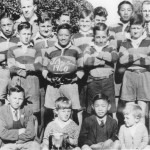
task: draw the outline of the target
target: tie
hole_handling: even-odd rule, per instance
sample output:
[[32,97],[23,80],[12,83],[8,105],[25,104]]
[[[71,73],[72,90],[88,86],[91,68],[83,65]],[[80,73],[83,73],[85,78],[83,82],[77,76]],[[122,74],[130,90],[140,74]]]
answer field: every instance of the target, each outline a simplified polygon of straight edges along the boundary
[[18,121],[18,111],[14,111],[14,121]]
[[104,121],[102,119],[101,122],[100,126],[103,127],[104,127]]
[[148,35],[149,33],[149,29],[148,25],[150,24],[146,23],[145,26],[145,30],[147,33]]

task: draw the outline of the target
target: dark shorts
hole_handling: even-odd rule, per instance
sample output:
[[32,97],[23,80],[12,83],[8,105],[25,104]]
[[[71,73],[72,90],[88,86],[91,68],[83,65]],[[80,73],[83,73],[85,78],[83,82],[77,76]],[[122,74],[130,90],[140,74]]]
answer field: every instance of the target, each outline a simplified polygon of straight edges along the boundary
[[87,99],[88,103],[87,110],[88,113],[91,113],[92,109],[91,105],[93,104],[93,99],[95,96],[96,95],[100,93],[102,93],[108,96],[110,101],[111,106],[110,113],[116,112],[115,96],[114,80],[114,79],[113,75],[110,75],[109,78],[106,78],[98,80],[94,80],[87,85]]

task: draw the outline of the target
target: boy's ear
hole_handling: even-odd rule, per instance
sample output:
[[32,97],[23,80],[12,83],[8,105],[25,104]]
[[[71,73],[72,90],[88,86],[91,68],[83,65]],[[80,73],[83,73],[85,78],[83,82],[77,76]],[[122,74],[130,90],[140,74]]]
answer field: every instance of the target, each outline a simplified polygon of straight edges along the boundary
[[57,114],[58,114],[58,113],[57,109],[54,109],[54,113]]
[[38,10],[37,9],[37,5],[34,5],[34,11]]
[[136,116],[135,121],[137,124],[140,120],[140,118],[138,117],[137,118]]
[[10,97],[7,93],[7,100],[10,101]]
[[92,104],[91,106],[94,111],[94,105]]
[[111,106],[111,104],[108,104],[108,112],[110,110]]
[[59,19],[56,19],[56,24],[59,25],[60,23]]

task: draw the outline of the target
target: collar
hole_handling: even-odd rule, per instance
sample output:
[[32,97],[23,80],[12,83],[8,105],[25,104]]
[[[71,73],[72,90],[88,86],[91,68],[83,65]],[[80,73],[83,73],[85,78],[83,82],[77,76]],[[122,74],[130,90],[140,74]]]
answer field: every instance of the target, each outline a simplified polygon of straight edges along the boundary
[[142,36],[139,38],[135,40],[131,38],[131,37],[130,33],[125,33],[125,37],[131,41],[134,42],[140,42],[147,37],[147,33],[145,31]]
[[69,120],[65,122],[61,121],[58,117],[55,119],[56,124],[60,126],[62,128],[63,128],[68,125],[70,124],[71,120],[70,118]]
[[[11,38],[7,38],[3,33],[3,32],[0,31],[0,37],[2,37],[7,40]],[[13,37],[17,34],[15,32],[11,37]]]
[[93,42],[90,43],[90,46],[94,48],[94,50],[95,48],[97,52],[103,51],[101,50],[109,45],[109,41],[107,41],[107,43],[103,46],[99,47],[101,46],[98,46]]
[[92,30],[86,31],[88,32],[84,32],[80,30],[79,29],[79,33],[83,34],[84,35],[93,34]]
[[12,107],[10,104],[10,109],[13,115],[15,114],[13,113],[17,111],[19,113],[17,113],[19,117],[20,113],[20,108],[16,110],[13,108]]
[[50,37],[45,38],[39,33],[41,32],[37,32],[34,38],[35,40],[42,39],[50,39],[54,37],[54,33],[53,32],[48,36]]
[[65,47],[64,48],[59,45],[57,41],[55,44],[55,48],[56,47],[61,50],[67,49],[71,47],[72,46],[71,42]]
[[[29,23],[32,25],[38,18],[36,14],[34,14],[30,20]],[[22,14],[21,16],[18,20],[18,22],[23,22],[27,21]]]
[[99,125],[101,125],[101,122],[102,120],[105,125],[107,119],[107,115],[102,118],[100,118],[96,117],[97,120]]
[[[23,47],[25,45],[21,42],[18,42],[17,45],[19,47]],[[31,42],[26,46],[29,47],[33,47],[33,45],[34,47],[33,42]]]

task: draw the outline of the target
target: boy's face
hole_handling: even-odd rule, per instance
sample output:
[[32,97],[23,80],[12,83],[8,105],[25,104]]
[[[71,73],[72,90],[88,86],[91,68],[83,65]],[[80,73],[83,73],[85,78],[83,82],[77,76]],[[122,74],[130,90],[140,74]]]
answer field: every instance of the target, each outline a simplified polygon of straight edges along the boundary
[[132,15],[133,11],[131,5],[127,4],[123,4],[120,9],[119,14],[120,12],[120,16],[123,21],[128,22],[130,19]]
[[22,104],[24,100],[24,94],[21,92],[12,92],[8,97],[8,99],[12,108],[16,109],[15,110],[19,109]]
[[2,20],[1,18],[0,24],[2,33],[7,37],[10,37],[13,33],[13,28],[14,26],[13,21],[8,18],[3,18]]
[[110,108],[110,104],[108,104],[108,102],[104,100],[100,99],[101,100],[96,100],[93,105],[93,108],[96,114],[99,118],[103,118],[107,113]]
[[105,23],[106,22],[106,18],[103,16],[96,15],[94,19],[94,26],[95,26],[99,23]]
[[100,46],[105,46],[108,40],[108,36],[106,32],[107,31],[99,31],[97,30],[95,34],[94,39],[96,45],[102,47]]
[[19,32],[19,36],[20,40],[24,45],[28,45],[30,42],[32,34],[31,32],[31,28],[29,29],[23,29]]
[[57,34],[58,42],[60,46],[64,47],[68,45],[71,39],[71,35],[69,30],[67,29],[60,29]]
[[49,37],[50,36],[52,32],[52,28],[51,21],[47,21],[43,23],[40,23],[39,26],[39,30],[40,34],[44,37]]
[[26,19],[28,19],[32,18],[33,14],[34,15],[36,8],[37,7],[33,4],[33,0],[21,0],[21,8],[23,15]]
[[57,114],[59,119],[65,122],[69,120],[71,113],[71,109],[60,109],[56,111]]
[[60,25],[66,23],[70,24],[70,16],[66,15],[61,15],[58,21],[59,26]]
[[146,22],[150,22],[150,4],[143,4],[142,11],[143,16]]
[[144,29],[142,26],[143,25],[131,25],[130,30],[130,34],[132,39],[137,39],[143,35]]
[[90,30],[91,30],[92,24],[92,19],[91,21],[90,17],[85,17],[87,18],[81,18],[79,21],[79,26],[81,31],[86,32]]
[[125,125],[128,127],[130,127],[136,124],[139,120],[139,119],[134,117],[132,113],[128,114],[125,114],[124,117]]

